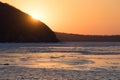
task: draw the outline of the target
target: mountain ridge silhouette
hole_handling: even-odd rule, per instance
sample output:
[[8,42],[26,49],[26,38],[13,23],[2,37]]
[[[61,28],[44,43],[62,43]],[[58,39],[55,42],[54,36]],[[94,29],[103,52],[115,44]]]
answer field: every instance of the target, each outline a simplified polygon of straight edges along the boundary
[[33,19],[31,16],[24,12],[6,3],[4,3],[0,2],[0,42],[57,42],[59,41],[54,33],[47,25],[42,22],[38,20]]

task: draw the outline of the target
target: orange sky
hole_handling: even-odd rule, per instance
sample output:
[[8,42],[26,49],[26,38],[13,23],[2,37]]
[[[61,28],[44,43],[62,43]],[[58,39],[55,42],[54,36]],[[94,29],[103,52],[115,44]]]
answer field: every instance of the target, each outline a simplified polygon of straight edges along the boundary
[[106,35],[120,35],[120,0],[1,0],[2,2],[6,2],[29,14],[34,15],[40,16],[39,17],[39,19],[48,25],[53,31],[70,33],[81,34]]

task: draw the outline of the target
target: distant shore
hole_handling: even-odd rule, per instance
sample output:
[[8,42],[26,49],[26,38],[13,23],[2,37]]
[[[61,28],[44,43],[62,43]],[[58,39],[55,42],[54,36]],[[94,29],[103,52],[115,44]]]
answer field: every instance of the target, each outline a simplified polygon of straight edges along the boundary
[[87,35],[73,34],[63,33],[59,32],[55,32],[56,35],[58,39],[62,42],[120,42],[120,35]]

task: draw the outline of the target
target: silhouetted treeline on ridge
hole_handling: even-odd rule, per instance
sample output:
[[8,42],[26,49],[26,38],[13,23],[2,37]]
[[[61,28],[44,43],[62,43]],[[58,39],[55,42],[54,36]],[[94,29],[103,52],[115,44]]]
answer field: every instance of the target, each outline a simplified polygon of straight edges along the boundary
[[57,42],[59,41],[56,37],[54,33],[47,25],[42,22],[41,21],[32,19],[33,18],[29,15],[19,10],[12,6],[7,4],[8,3],[4,3],[0,2],[0,42]]
[[63,42],[120,42],[120,35],[85,35],[73,34],[61,33],[57,32],[55,33],[58,39]]

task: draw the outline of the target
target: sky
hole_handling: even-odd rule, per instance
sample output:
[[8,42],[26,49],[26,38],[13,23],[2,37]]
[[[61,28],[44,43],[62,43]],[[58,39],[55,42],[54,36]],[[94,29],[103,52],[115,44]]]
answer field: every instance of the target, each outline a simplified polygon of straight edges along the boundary
[[1,1],[9,4],[14,6],[19,9],[31,15],[36,17],[40,20],[46,24],[54,31],[58,32],[71,33],[77,34],[94,35],[120,35],[120,0],[0,0]]

